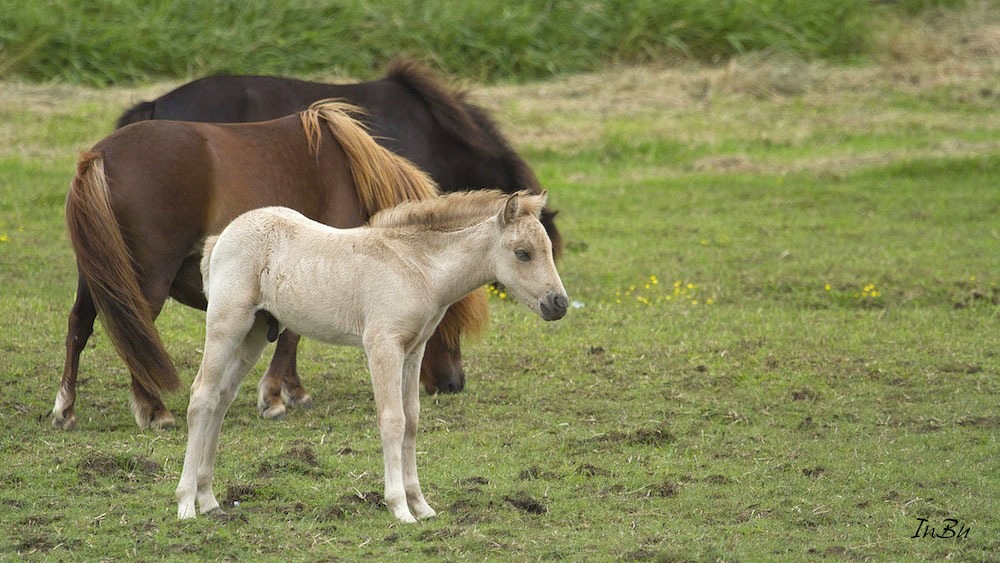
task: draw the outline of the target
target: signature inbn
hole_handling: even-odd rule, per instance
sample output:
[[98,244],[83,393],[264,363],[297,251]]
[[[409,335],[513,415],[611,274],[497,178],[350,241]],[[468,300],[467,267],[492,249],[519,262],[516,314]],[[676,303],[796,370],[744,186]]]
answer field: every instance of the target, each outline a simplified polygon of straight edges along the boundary
[[929,520],[924,518],[918,518],[918,527],[915,533],[911,538],[923,538],[956,539],[967,539],[971,528],[964,526],[960,526],[958,531],[955,527],[960,523],[956,519],[948,518],[943,521],[946,525],[940,533],[933,527],[927,525]]

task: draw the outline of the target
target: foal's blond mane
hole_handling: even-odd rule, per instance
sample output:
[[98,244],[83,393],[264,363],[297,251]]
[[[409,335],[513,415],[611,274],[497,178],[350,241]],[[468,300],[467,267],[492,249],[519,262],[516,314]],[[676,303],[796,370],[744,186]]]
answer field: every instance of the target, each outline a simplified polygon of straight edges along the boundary
[[[432,199],[405,202],[391,208],[379,212],[371,218],[369,224],[374,227],[407,227],[411,226],[439,230],[457,230],[473,225],[499,213],[511,195],[498,190],[475,190],[473,191],[448,193]],[[519,200],[518,215],[532,215],[538,217],[544,204],[544,197],[540,195],[533,195],[526,191],[518,192]]]

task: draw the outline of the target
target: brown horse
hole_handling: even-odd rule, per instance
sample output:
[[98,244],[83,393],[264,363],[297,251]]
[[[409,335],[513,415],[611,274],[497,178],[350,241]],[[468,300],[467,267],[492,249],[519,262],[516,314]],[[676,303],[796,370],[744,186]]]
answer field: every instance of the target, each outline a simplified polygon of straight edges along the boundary
[[[207,303],[202,291],[199,261],[204,237],[220,232],[233,218],[250,209],[272,205],[288,206],[315,220],[339,227],[361,226],[376,211],[407,201],[437,196],[433,181],[411,163],[379,146],[337,103],[316,103],[305,112],[269,122],[242,124],[221,124],[151,121],[120,129],[82,155],[67,199],[66,220],[80,275],[76,299],[69,317],[66,364],[53,412],[55,427],[67,429],[75,425],[74,407],[79,356],[93,330],[95,315],[100,314],[109,336],[132,373],[133,413],[139,426],[167,427],[175,422],[159,398],[160,392],[180,388],[180,380],[152,323],[168,296],[192,307],[205,309]],[[486,319],[485,295],[478,291],[456,304],[457,313],[446,315],[438,331],[455,340],[461,332],[481,329]],[[271,402],[261,388],[258,406],[264,416],[281,416],[285,405]]]
[[[378,143],[413,162],[432,177],[444,192],[494,187],[510,193],[524,188],[539,194],[540,185],[532,170],[513,149],[485,110],[467,101],[466,93],[446,88],[434,74],[414,61],[399,60],[392,61],[383,79],[352,84],[328,84],[271,76],[210,76],[187,83],[151,101],[140,102],[122,114],[116,124],[119,128],[138,121],[157,119],[208,122],[247,122],[273,119],[302,110],[318,99],[338,98],[364,109],[364,114],[355,116],[367,125]],[[437,334],[429,341],[424,359],[422,380],[428,392],[458,392],[464,387],[460,341]],[[297,375],[295,363],[298,336],[288,330],[281,336],[262,384],[275,402],[279,402],[282,390],[296,402],[307,397]],[[543,208],[541,220],[559,256],[562,244],[554,220],[555,212]]]

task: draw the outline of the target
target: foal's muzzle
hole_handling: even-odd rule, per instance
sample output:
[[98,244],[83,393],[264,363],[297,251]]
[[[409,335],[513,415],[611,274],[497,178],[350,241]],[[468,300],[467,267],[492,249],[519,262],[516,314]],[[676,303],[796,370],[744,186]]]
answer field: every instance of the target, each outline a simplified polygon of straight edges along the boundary
[[564,294],[553,292],[548,292],[540,301],[540,308],[542,318],[547,321],[552,321],[560,319],[566,314],[568,306],[568,297]]

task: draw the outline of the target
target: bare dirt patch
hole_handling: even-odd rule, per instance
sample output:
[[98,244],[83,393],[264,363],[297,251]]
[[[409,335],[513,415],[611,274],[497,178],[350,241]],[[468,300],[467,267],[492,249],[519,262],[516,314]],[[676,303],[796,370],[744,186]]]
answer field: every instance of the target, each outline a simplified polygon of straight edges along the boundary
[[224,497],[220,502],[221,506],[229,508],[237,506],[241,503],[259,497],[258,489],[256,486],[247,484],[240,484],[236,485],[228,485]]
[[600,476],[607,476],[611,475],[610,471],[601,468],[588,463],[580,464],[576,469],[576,474],[589,477]]
[[356,514],[363,510],[368,510],[381,509],[384,505],[384,497],[382,493],[375,491],[356,491],[355,493],[342,495],[336,502],[321,513],[320,520],[338,520],[346,518],[351,515]]
[[277,457],[260,462],[257,473],[259,477],[268,478],[287,473],[314,476],[323,476],[324,474],[314,450],[309,444],[302,442],[295,442]]
[[615,431],[596,436],[590,439],[591,442],[624,445],[637,445],[660,446],[672,443],[677,440],[676,436],[669,430],[665,424],[653,427],[645,427],[623,432]]
[[524,469],[519,473],[519,480],[533,480],[540,479],[551,480],[560,478],[557,474],[543,470],[537,466],[531,466]]
[[543,504],[525,492],[521,492],[513,495],[504,497],[504,501],[519,510],[528,514],[539,515],[548,512],[548,508]]
[[162,468],[159,463],[140,455],[119,455],[102,452],[93,452],[82,459],[77,465],[77,470],[81,481],[92,483],[100,478],[111,479],[125,482],[140,480],[145,480],[150,476],[160,472]]

